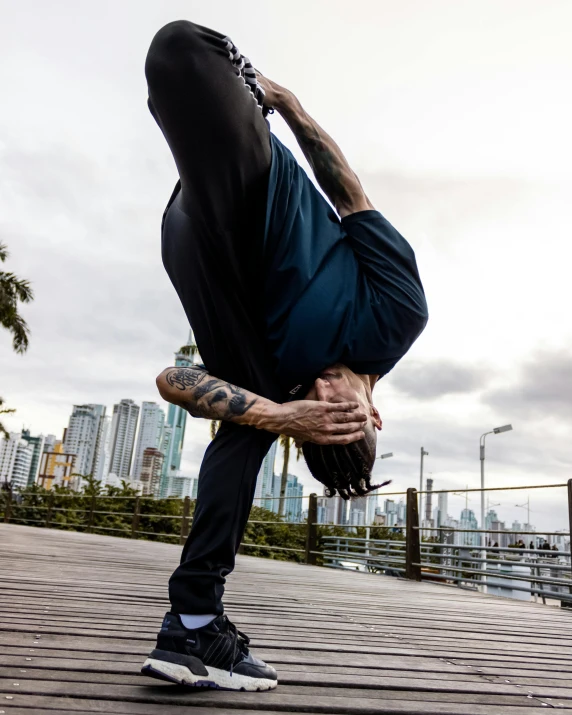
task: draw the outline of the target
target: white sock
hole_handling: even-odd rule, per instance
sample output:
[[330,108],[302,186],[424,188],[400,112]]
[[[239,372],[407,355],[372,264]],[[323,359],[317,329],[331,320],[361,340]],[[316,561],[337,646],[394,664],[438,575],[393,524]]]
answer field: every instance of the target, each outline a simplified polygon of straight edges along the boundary
[[200,615],[188,614],[179,614],[180,619],[184,627],[190,630],[195,630],[203,627],[207,625],[213,621],[217,616],[212,614],[204,614]]

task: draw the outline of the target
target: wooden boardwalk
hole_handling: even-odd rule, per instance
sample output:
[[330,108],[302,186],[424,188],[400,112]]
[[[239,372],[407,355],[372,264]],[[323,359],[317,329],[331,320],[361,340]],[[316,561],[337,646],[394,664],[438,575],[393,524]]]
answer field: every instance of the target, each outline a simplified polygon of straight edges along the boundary
[[235,715],[281,713],[446,713],[450,715],[530,715],[553,707],[572,714],[572,612],[553,607],[489,597],[452,587],[240,556],[237,569],[228,584],[226,603],[228,615],[251,636],[254,652],[277,667],[280,684],[275,691],[260,693],[194,691],[141,677],[139,667],[151,647],[166,609],[166,581],[178,558],[181,547],[94,535],[0,524],[0,715],[115,713],[150,715],[175,715],[231,712]]

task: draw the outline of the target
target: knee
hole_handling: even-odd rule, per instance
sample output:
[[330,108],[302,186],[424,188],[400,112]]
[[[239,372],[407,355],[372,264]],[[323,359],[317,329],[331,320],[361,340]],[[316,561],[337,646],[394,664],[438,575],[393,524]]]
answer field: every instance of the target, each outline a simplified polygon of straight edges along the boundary
[[185,63],[198,51],[202,43],[197,26],[192,22],[184,20],[179,20],[170,23],[161,28],[154,37],[149,48],[145,65],[145,71],[148,82],[152,84],[155,80],[161,81],[164,77],[164,73]]

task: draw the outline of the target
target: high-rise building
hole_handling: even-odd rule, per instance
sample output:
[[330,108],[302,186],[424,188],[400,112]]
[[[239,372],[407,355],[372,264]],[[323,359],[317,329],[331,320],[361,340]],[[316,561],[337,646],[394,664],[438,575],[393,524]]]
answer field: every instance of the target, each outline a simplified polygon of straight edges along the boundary
[[[349,523],[351,524],[359,522],[360,524],[365,524],[368,516],[368,504],[369,498],[364,496],[365,497],[353,497],[349,502]],[[362,516],[352,516],[354,512]]]
[[426,483],[426,487],[425,510],[425,521],[431,524],[432,518],[432,502],[433,478],[427,478]]
[[[465,530],[475,530],[479,528],[477,520],[473,511],[467,508],[466,508],[461,511],[460,522],[460,529]],[[470,532],[462,532],[455,535],[459,537],[459,544],[469,546],[479,546],[481,537],[480,533]]]
[[79,475],[86,476],[93,474],[94,460],[99,446],[101,421],[105,414],[106,409],[104,405],[91,404],[84,405],[74,405],[67,429],[64,435],[64,452],[76,454],[76,462],[75,467]]
[[34,456],[34,447],[21,437],[20,433],[10,433],[8,438],[4,438],[0,440],[0,484],[5,483],[11,484],[12,488],[23,488],[27,486],[31,467]]
[[164,486],[164,498],[171,497],[177,497],[182,498],[189,497],[194,500],[197,496],[198,486],[198,477],[188,476],[172,472],[166,480],[161,479]]
[[447,519],[448,505],[448,492],[442,492],[438,494],[438,500],[436,520],[436,527],[443,527]]
[[56,442],[61,441],[54,435],[50,434],[45,436],[44,441],[44,452],[48,452],[53,451],[55,446]]
[[324,502],[323,507],[323,515],[324,521],[320,523],[344,525],[348,523],[348,501],[344,500],[337,494],[332,497],[323,497]]
[[120,479],[129,479],[131,462],[133,454],[135,436],[140,407],[132,400],[128,399],[123,399],[113,407],[113,416],[111,428],[109,473],[115,474]]
[[112,419],[110,415],[106,415],[101,418],[100,424],[98,444],[94,460],[93,471],[93,475],[98,482],[103,482],[109,471],[111,451],[111,431]]
[[138,480],[142,471],[145,450],[149,448],[160,451],[165,423],[165,413],[156,402],[142,402],[141,415],[132,471],[132,479]]
[[278,510],[278,501],[275,505],[270,498],[272,496],[274,471],[278,440],[273,443],[264,459],[257,477],[254,500],[253,505],[276,511]]
[[[165,426],[165,433],[170,427],[170,433],[164,435],[160,449],[164,455],[160,491],[161,495],[165,494],[167,482],[170,475],[175,474],[180,470],[184,440],[186,425],[187,411],[177,405],[169,404]],[[190,367],[200,361],[192,330],[191,329],[187,344],[181,347],[175,355],[175,367]]]
[[302,515],[303,501],[301,497],[303,496],[303,486],[295,475],[287,474],[287,484],[285,496],[285,503],[284,516],[286,521],[295,522],[301,521]]
[[148,447],[144,450],[139,477],[138,481],[143,485],[143,489],[142,493],[146,495],[156,495],[159,489],[159,485],[161,476],[164,455],[159,450],[152,447]]
[[38,479],[38,484],[46,489],[50,489],[54,486],[58,486],[69,487],[72,475],[76,473],[75,465],[76,461],[76,455],[71,453],[64,453],[63,442],[59,440],[52,444],[50,440],[49,450],[43,452],[41,458]]
[[36,483],[38,478],[41,457],[44,447],[44,435],[31,436],[29,429],[23,429],[21,435],[22,439],[26,441],[31,446],[33,450],[32,460],[28,477],[27,485],[30,486]]

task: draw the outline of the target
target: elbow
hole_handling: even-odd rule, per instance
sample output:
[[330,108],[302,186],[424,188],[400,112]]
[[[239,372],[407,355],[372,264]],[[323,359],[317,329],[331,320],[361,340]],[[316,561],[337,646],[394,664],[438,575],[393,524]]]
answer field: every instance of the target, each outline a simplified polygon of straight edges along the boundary
[[166,376],[168,371],[168,367],[160,373],[156,378],[156,385],[160,395],[164,400],[168,401],[169,389],[169,385],[167,381]]

